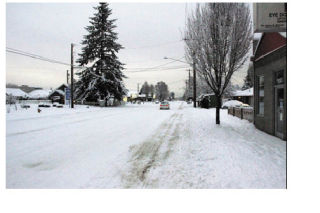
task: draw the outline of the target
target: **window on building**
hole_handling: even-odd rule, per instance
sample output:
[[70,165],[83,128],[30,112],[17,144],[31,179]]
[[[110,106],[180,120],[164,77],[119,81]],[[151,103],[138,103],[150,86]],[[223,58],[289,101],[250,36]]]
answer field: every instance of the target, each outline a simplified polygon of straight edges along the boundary
[[260,115],[264,115],[264,76],[258,76],[258,82],[259,80],[258,85],[258,114]]
[[284,84],[284,71],[282,70],[275,73],[275,85],[280,85]]

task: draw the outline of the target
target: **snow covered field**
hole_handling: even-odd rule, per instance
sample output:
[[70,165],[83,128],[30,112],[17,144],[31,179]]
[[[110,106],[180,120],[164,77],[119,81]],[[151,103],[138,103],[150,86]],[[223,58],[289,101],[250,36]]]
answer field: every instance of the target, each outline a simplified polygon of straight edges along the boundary
[[228,115],[226,110],[221,110],[221,126],[215,125],[215,109],[194,109],[191,104],[183,102],[171,102],[171,110],[159,110],[159,105],[154,103],[136,104],[128,104],[122,107],[106,108],[80,106],[76,105],[75,109],[63,108],[43,108],[41,113],[36,112],[38,106],[32,105],[30,109],[12,109],[6,115],[6,176],[7,188],[286,188],[286,142],[255,129],[253,125],[247,121]]

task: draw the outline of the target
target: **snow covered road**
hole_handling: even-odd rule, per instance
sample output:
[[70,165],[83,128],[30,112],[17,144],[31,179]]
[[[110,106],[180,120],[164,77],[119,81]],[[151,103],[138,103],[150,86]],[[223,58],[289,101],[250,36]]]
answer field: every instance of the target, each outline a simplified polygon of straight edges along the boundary
[[77,106],[75,110],[67,109],[47,108],[38,114],[35,107],[24,111],[20,110],[7,113],[6,132],[6,174],[7,188],[286,188],[286,146],[285,142],[255,129],[251,123],[228,115],[225,109],[221,113],[222,125],[217,127],[214,123],[215,109],[196,109],[184,102],[171,102],[171,110],[159,110],[159,105],[152,103],[147,103],[139,105],[129,104],[123,107],[105,108]]

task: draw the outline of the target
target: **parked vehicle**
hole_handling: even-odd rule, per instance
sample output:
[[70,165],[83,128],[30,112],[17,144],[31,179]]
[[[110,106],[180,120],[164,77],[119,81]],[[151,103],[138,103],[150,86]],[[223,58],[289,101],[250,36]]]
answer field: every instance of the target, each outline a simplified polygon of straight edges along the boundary
[[31,107],[29,106],[31,105],[22,104],[21,107],[22,108],[26,109]]
[[187,103],[187,104],[191,104],[192,102],[192,100],[188,100]]
[[16,100],[14,99],[8,99],[7,101],[6,99],[6,104],[16,104]]
[[245,108],[252,107],[250,105],[243,103],[243,104],[239,106]]
[[51,105],[43,103],[41,103],[37,106],[39,107],[43,107],[47,108],[51,107]]
[[155,104],[159,104],[159,101],[157,100],[156,99]]
[[165,109],[169,110],[170,109],[170,105],[168,101],[162,101],[160,104],[160,111],[161,109]]

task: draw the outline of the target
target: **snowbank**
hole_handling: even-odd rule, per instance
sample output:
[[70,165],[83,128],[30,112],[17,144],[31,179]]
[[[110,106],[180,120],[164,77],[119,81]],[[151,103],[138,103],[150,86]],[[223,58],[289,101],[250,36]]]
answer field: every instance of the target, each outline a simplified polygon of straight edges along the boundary
[[231,101],[226,101],[222,106],[222,108],[237,107],[243,105],[243,103],[239,101],[235,100],[229,100]]

